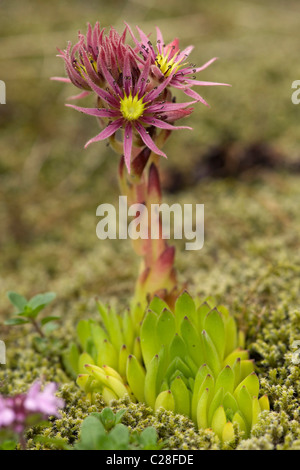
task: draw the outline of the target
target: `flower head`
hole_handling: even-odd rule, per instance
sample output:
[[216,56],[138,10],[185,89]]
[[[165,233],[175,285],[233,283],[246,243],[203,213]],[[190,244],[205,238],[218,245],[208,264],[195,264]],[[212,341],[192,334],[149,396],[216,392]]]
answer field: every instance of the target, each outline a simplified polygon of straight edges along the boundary
[[[122,84],[118,84],[108,69],[103,67],[103,73],[109,85],[105,90],[96,84],[86,75],[86,79],[90,87],[98,96],[98,101],[102,106],[98,108],[84,108],[68,104],[66,105],[84,113],[108,120],[108,125],[96,136],[87,142],[86,146],[93,142],[101,141],[113,135],[120,129],[124,130],[123,148],[126,165],[129,172],[133,146],[140,147],[144,145],[151,149],[155,154],[167,157],[157,146],[151,136],[155,128],[169,130],[191,128],[184,126],[176,127],[170,123],[191,113],[190,103],[175,103],[166,101],[166,89],[171,76],[158,86],[149,90],[147,81],[150,71],[150,60],[148,60],[139,75],[138,80],[133,74],[128,57],[124,64]],[[137,142],[138,137],[141,142]]]
[[85,97],[92,89],[87,80],[87,76],[94,83],[105,88],[107,85],[105,76],[103,69],[109,69],[111,74],[116,82],[120,79],[124,65],[125,58],[129,59],[131,63],[131,68],[138,74],[138,68],[135,59],[136,54],[129,45],[125,44],[127,26],[124,30],[121,37],[114,28],[111,28],[108,35],[105,35],[105,29],[100,28],[98,21],[93,28],[89,23],[86,36],[78,32],[78,41],[74,46],[69,42],[67,48],[63,51],[58,49],[60,53],[58,56],[64,60],[67,74],[69,78],[57,77],[51,79],[72,83],[77,87],[85,90],[79,95],[71,97],[72,99]]
[[200,67],[196,67],[195,64],[185,62],[195,46],[189,46],[182,51],[179,48],[179,42],[177,38],[170,43],[166,45],[161,32],[157,26],[157,35],[156,48],[152,43],[147,35],[138,27],[136,27],[139,33],[140,40],[137,39],[128,24],[127,26],[129,31],[135,43],[135,52],[141,56],[144,61],[151,60],[151,72],[153,79],[160,82],[172,75],[168,85],[178,89],[182,89],[185,94],[198,101],[200,101],[208,107],[207,103],[198,93],[190,88],[195,85],[202,86],[213,86],[220,85],[229,86],[228,84],[195,80],[195,73],[205,70],[210,65],[218,58],[213,58]]
[[[97,99],[97,108],[72,107],[81,112],[98,117],[103,130],[87,142],[86,146],[93,142],[109,139],[113,147],[124,155],[126,165],[129,173],[132,160],[146,147],[156,154],[166,157],[160,148],[173,129],[188,128],[184,126],[176,127],[172,124],[177,120],[190,114],[194,110],[189,106],[197,101],[207,104],[201,96],[190,88],[194,85],[225,85],[221,83],[195,81],[192,74],[202,70],[212,63],[215,58],[198,68],[187,64],[186,59],[192,50],[192,45],[180,52],[178,39],[165,46],[161,31],[157,28],[157,45],[155,49],[143,31],[138,28],[140,41],[136,39],[130,27],[126,26],[121,36],[112,28],[106,36],[98,21],[93,29],[89,23],[86,37],[80,33],[78,42],[72,47],[70,42],[65,51],[60,51],[60,55],[64,60],[69,78],[54,77],[54,79],[70,82],[85,91],[73,98],[80,98],[91,92],[95,92]],[[171,92],[172,87],[182,89],[185,94],[193,98],[193,102],[177,103]],[[125,42],[127,29],[135,42],[134,49]]]

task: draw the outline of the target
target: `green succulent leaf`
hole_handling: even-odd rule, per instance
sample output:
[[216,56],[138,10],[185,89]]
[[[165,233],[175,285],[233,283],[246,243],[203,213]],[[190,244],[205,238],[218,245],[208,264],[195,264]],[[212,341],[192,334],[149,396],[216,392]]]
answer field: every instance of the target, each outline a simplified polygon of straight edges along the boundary
[[223,402],[224,393],[224,389],[223,388],[219,388],[217,391],[216,390],[209,406],[208,413],[208,421],[209,425],[212,425],[213,418],[216,411],[222,404]]
[[207,388],[205,388],[198,401],[197,405],[197,409],[196,413],[197,417],[197,424],[200,429],[204,429],[208,428],[208,405],[210,397],[210,390]]
[[236,349],[238,345],[237,336],[237,331],[236,324],[233,317],[230,316],[226,319],[225,324],[225,336],[226,340],[225,345],[225,357],[229,354],[235,349]]
[[225,426],[227,421],[225,412],[223,406],[221,406],[216,409],[212,419],[212,424],[211,426],[213,430],[219,437],[222,441],[222,438],[223,430]]
[[107,365],[115,369],[119,368],[118,367],[118,353],[114,346],[106,339],[97,345],[97,362],[98,366]]
[[157,315],[153,312],[149,310],[146,315],[142,323],[140,336],[141,342],[141,347],[144,360],[146,367],[152,359],[158,352],[159,346],[158,348],[156,333]]
[[160,359],[158,355],[155,355],[152,359],[148,366],[145,378],[145,398],[146,404],[154,408],[157,395],[157,392],[159,388],[158,378],[159,364]]
[[165,309],[161,312],[161,313],[157,321],[157,323],[156,327],[158,343],[161,345],[169,346],[174,336],[176,329],[174,313],[173,315],[169,310]]
[[222,387],[226,393],[227,392],[233,393],[235,382],[234,372],[233,371],[230,367],[231,366],[226,366],[220,373],[217,378],[216,381],[215,391]]
[[224,323],[219,312],[215,308],[208,313],[205,319],[204,326],[205,331],[207,332],[211,339],[219,355],[219,356],[221,362],[224,356],[226,342],[225,339],[225,330]]
[[94,365],[95,364],[93,358],[87,353],[84,353],[80,354],[78,362],[78,369],[79,373],[83,373],[83,375],[86,371],[85,365],[88,364]]
[[237,398],[237,401],[243,417],[245,418],[245,423],[247,427],[247,431],[249,431],[251,427],[252,419],[252,398],[245,385],[243,387],[239,389],[238,393],[236,394]]
[[146,377],[145,371],[143,367],[136,358],[134,355],[128,356],[127,365],[126,375],[127,377],[128,383],[133,393],[138,400],[138,401],[145,402],[145,375]]
[[181,323],[185,316],[187,316],[192,319],[194,320],[195,319],[196,309],[195,304],[193,300],[190,295],[186,292],[184,292],[177,300],[175,306],[175,314],[177,329],[179,331]]
[[91,337],[91,330],[90,321],[88,320],[80,320],[78,324],[77,325],[77,335],[81,346],[83,350],[86,350],[86,347],[88,339]]
[[197,330],[200,336],[204,328],[205,321],[207,314],[211,311],[211,307],[210,306],[206,301],[199,306],[197,310],[196,321]]
[[188,416],[189,416],[190,412],[190,399],[189,392],[184,382],[180,376],[177,376],[173,381],[171,385],[171,390],[174,397],[175,405],[175,412],[181,414]]
[[176,333],[170,345],[169,354],[170,358],[170,362],[171,361],[177,357],[185,357],[188,353],[186,345],[182,338]]
[[149,310],[150,310],[159,315],[160,314],[161,314],[164,309],[168,309],[168,305],[160,298],[158,296],[154,296],[150,304],[149,305]]
[[75,343],[71,343],[71,344],[67,350],[63,352],[62,357],[64,365],[67,370],[74,378],[78,375],[79,371],[79,357],[80,355],[79,350],[76,344]]
[[210,337],[204,329],[202,333],[202,334],[204,349],[204,356],[205,360],[203,361],[208,364],[212,371],[215,377],[218,375],[221,369],[221,363],[216,349]]
[[160,392],[156,399],[154,410],[156,411],[161,408],[174,412],[175,410],[175,402],[173,394],[170,390],[165,390]]
[[196,330],[191,322],[188,317],[184,317],[181,324],[181,333],[182,337],[185,342],[188,354],[198,367],[199,366],[204,363],[204,348],[203,344],[202,339],[198,334]]

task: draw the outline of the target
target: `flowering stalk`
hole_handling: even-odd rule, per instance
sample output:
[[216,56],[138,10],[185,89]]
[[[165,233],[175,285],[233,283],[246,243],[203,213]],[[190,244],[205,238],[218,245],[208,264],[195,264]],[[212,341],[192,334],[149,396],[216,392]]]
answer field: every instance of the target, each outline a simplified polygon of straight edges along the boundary
[[[193,48],[192,45],[180,52],[178,38],[166,46],[160,31],[157,27],[157,42],[155,48],[147,36],[137,27],[140,37],[139,41],[127,24],[121,36],[112,28],[107,36],[97,21],[94,29],[89,24],[86,36],[79,33],[79,39],[73,48],[70,42],[65,51],[59,51],[64,61],[69,78],[54,77],[54,79],[72,83],[83,91],[73,98],[81,98],[92,92],[97,97],[97,108],[88,108],[67,104],[67,106],[89,115],[97,117],[102,128],[101,132],[87,142],[86,147],[91,143],[107,139],[114,150],[121,155],[119,170],[119,181],[122,194],[127,195],[129,204],[142,203],[148,210],[152,204],[161,204],[161,191],[159,175],[159,156],[167,157],[161,148],[173,129],[191,129],[186,126],[175,126],[174,122],[189,115],[194,109],[190,106],[199,101],[206,105],[206,101],[197,93],[191,89],[193,85],[207,86],[214,85],[227,85],[223,83],[196,81],[194,74],[207,68],[216,58],[197,68],[194,64],[187,65],[186,60]],[[133,241],[135,251],[143,258],[134,301],[144,303],[158,294],[168,302],[169,306],[173,306],[178,292],[174,263],[175,249],[167,245],[162,235],[161,221],[158,219],[152,230],[159,235],[153,240],[149,231],[145,240]],[[180,89],[194,101],[177,103],[172,94],[172,88]],[[125,42],[128,30],[134,42],[134,48]]]
[[[124,159],[121,158],[119,169],[119,175],[120,187],[123,194],[127,196],[128,204],[131,205],[137,203],[145,205],[145,212],[139,215],[139,220],[140,226],[145,225],[148,229],[142,238],[131,240],[135,251],[142,259],[140,273],[136,285],[135,294],[133,300],[133,304],[139,303],[143,305],[156,295],[165,300],[170,306],[174,306],[175,301],[178,295],[178,291],[176,275],[174,264],[175,248],[169,246],[162,236],[162,226],[161,219],[158,215],[153,221],[151,207],[154,204],[161,205],[161,187],[158,169],[158,163],[148,149],[144,148],[132,163],[132,170],[130,175],[126,174],[124,166]],[[143,164],[148,161],[146,170],[142,170]],[[151,237],[153,233],[157,234],[155,238]]]

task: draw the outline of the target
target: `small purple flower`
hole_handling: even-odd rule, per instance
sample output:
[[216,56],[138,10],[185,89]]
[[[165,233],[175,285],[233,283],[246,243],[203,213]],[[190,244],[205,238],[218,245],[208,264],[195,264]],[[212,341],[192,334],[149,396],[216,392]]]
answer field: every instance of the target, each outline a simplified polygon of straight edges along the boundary
[[64,407],[64,401],[61,399],[56,397],[54,394],[57,389],[56,384],[52,382],[46,385],[43,391],[41,391],[41,385],[38,381],[31,386],[31,387],[27,393],[24,403],[24,407],[27,412],[31,412],[40,413],[45,417],[50,416],[54,416],[58,417],[59,415],[58,409]]
[[59,417],[58,409],[64,407],[64,401],[54,395],[57,388],[56,383],[48,383],[42,392],[40,382],[35,382],[30,388],[26,394],[19,394],[12,397],[4,397],[0,396],[0,428],[7,428],[12,429],[16,434],[21,434],[27,426],[28,418],[34,414],[39,416],[39,419],[45,419],[50,416]]
[[4,398],[0,396],[0,430],[2,427],[6,427],[11,425],[15,419],[15,414],[13,410],[8,405],[7,399],[4,399]]

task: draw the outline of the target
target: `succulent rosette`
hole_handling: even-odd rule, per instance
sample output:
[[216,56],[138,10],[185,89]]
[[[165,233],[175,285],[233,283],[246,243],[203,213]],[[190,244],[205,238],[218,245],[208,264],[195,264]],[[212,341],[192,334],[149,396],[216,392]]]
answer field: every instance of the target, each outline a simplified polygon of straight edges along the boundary
[[[80,353],[74,344],[65,358],[66,364],[73,364],[73,373],[79,373],[77,383],[87,394],[90,400],[94,399],[95,393],[99,392],[109,404],[111,400],[129,396],[131,400],[145,403],[156,410],[162,408],[190,417],[198,427],[204,429],[211,428],[224,443],[235,438],[235,427],[239,429],[244,437],[248,437],[261,412],[270,408],[267,396],[259,397],[259,382],[254,370],[254,364],[244,346],[244,336],[238,330],[234,319],[223,306],[215,308],[210,299],[199,305],[185,292],[178,298],[173,312],[159,297],[154,297],[143,319],[143,310],[138,308],[121,316],[99,304],[99,310],[103,321],[102,326],[83,321],[79,326],[79,334],[84,352]],[[140,329],[135,327],[142,318]]]

